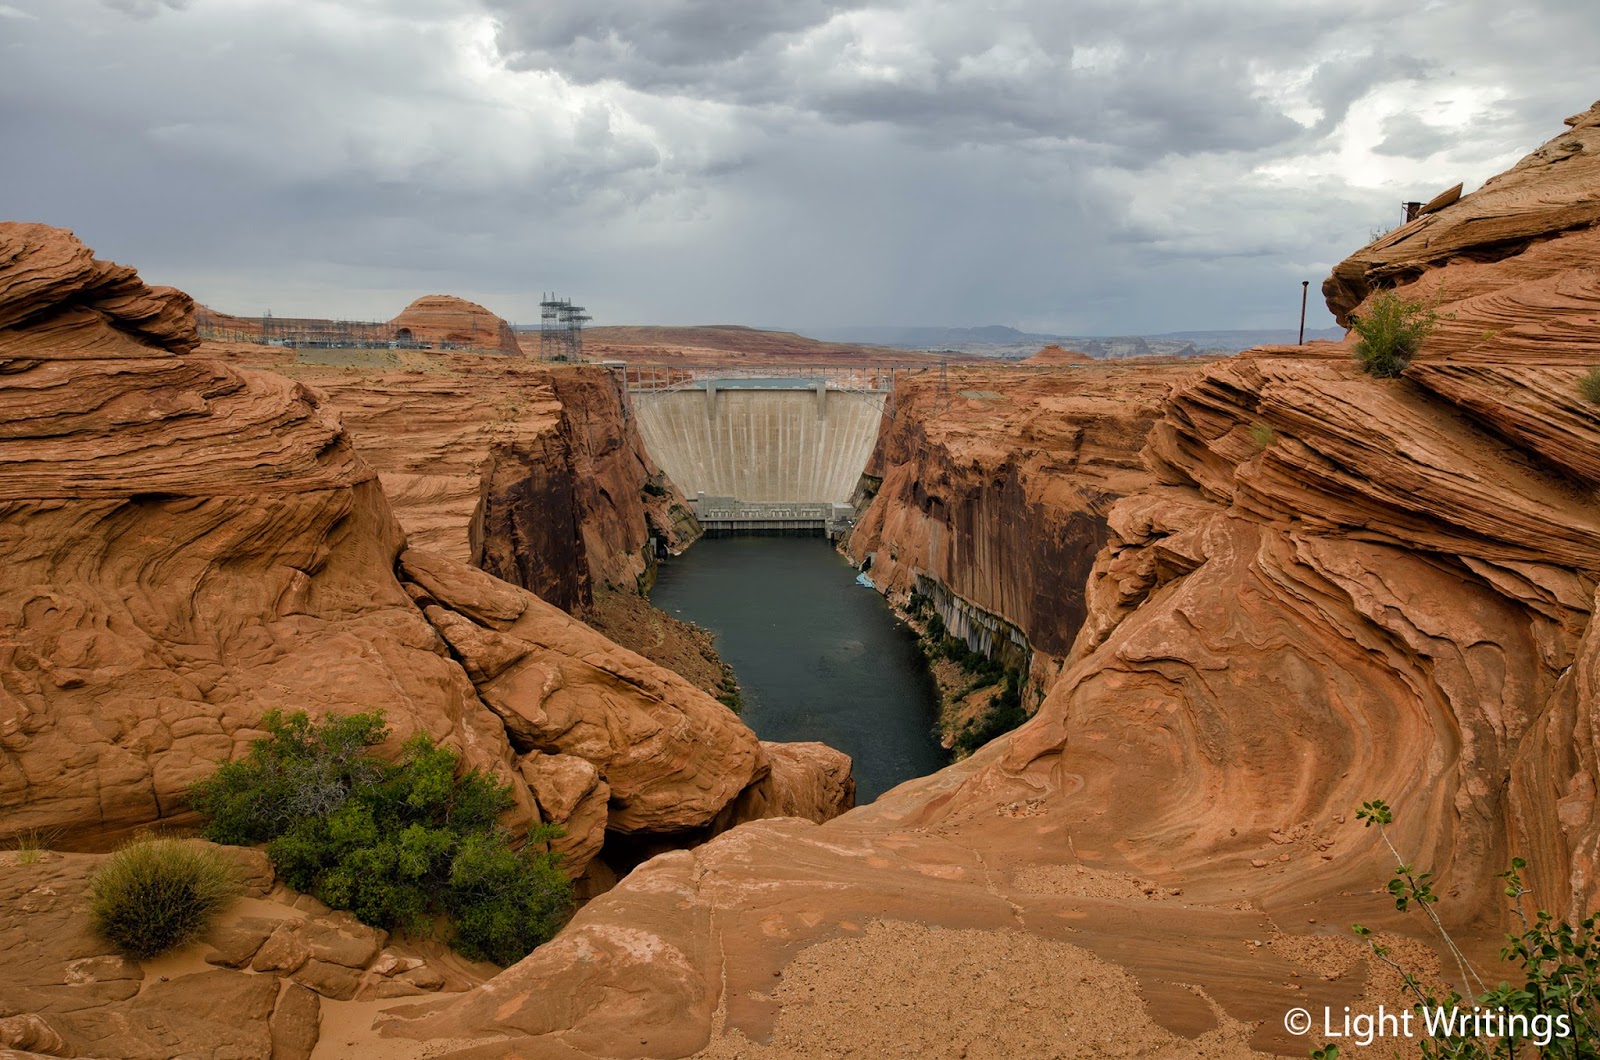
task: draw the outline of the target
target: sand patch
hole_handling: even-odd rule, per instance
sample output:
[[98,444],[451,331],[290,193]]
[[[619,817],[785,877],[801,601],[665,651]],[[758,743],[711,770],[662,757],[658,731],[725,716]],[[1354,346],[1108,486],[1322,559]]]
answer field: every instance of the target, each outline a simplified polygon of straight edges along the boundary
[[755,1043],[718,1021],[710,1046],[697,1055],[701,1060],[799,1060],[813,1058],[907,1058],[940,1057],[1003,1060],[1019,1057],[1088,1060],[1105,1057],[1230,1060],[1263,1057],[1246,1045],[1254,1028],[1216,1011],[1219,1027],[1197,1039],[1181,1038],[1159,1027],[1150,1016],[1133,976],[1083,949],[1016,931],[949,930],[896,921],[876,921],[860,936],[838,938],[808,948],[789,964],[771,997],[781,1005],[770,1044]]

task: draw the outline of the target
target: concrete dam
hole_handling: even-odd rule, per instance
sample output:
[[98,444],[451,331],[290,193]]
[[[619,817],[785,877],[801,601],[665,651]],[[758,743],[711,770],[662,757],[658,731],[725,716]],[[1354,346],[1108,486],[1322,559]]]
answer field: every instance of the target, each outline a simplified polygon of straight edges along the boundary
[[892,384],[887,373],[830,372],[814,376],[689,378],[655,386],[635,384],[630,372],[630,400],[647,452],[695,506],[700,520],[709,530],[766,529],[836,529],[850,518],[848,502],[874,446]]

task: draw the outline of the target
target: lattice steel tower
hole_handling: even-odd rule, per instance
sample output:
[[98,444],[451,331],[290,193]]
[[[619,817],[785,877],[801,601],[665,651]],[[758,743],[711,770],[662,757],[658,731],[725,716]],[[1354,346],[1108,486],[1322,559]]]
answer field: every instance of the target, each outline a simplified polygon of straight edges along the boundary
[[584,306],[574,305],[570,299],[561,299],[551,293],[541,296],[541,359],[546,361],[563,360],[577,362],[582,360],[582,327],[593,318],[586,313]]

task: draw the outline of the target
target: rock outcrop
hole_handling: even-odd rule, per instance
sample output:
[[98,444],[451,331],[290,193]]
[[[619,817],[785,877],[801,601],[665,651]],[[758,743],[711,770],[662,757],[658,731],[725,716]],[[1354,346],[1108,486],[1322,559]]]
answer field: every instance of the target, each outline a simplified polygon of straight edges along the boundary
[[415,299],[398,315],[389,322],[397,341],[480,349],[496,349],[508,354],[521,355],[516,333],[506,321],[482,306],[455,296],[427,295]]
[[769,769],[755,735],[726,708],[679,677],[610,642],[554,605],[478,570],[412,548],[399,557],[405,585],[466,670],[483,702],[501,719],[516,750],[581,757],[595,766],[609,786],[609,830],[622,833],[687,831],[704,825]]
[[[512,826],[553,818],[570,826],[573,862],[593,857],[606,836],[645,837],[656,846],[697,841],[776,804],[767,754],[747,727],[706,693],[624,649],[529,593],[454,560],[409,550],[372,468],[358,456],[324,395],[282,376],[179,355],[195,345],[187,298],[144,288],[131,271],[96,261],[67,233],[38,226],[0,225],[0,544],[8,561],[0,570],[0,796],[5,832],[46,831],[68,848],[102,849],[133,828],[184,819],[187,786],[248,747],[266,710],[384,711],[393,733],[387,752],[421,731],[510,786],[519,799]],[[829,762],[810,785],[820,799],[838,780]],[[595,774],[579,784],[577,764],[529,756],[582,758]],[[585,471],[606,485],[598,457]]]
[[[1578,243],[1567,242],[1564,253],[1552,257],[1548,252],[1524,261],[1511,273],[1530,289],[1499,291],[1501,305],[1479,305],[1470,316],[1483,325],[1514,323],[1524,329],[1523,340],[1536,343],[1535,355],[1544,358],[1559,350],[1562,333],[1573,334],[1562,313],[1547,313],[1550,308],[1572,308],[1572,292],[1542,292],[1551,304],[1540,306],[1542,281],[1564,273],[1571,284],[1585,261],[1593,261],[1591,239],[1600,211],[1595,189],[1600,182],[1600,106],[1566,119],[1570,132],[1559,135],[1465,198],[1439,197],[1413,220],[1380,237],[1335,267],[1321,289],[1340,326],[1347,326],[1350,313],[1375,289],[1408,283],[1432,271],[1437,283],[1460,273],[1473,274],[1470,265],[1519,258],[1546,240],[1578,237]],[[1450,290],[1451,302],[1467,298],[1460,289]],[[1499,346],[1497,342],[1481,342],[1480,348]],[[1478,346],[1483,334],[1471,337]]]
[[1047,366],[1063,364],[1092,364],[1096,359],[1088,354],[1064,348],[1059,345],[1052,344],[1044,347],[1028,358],[1022,363],[1038,366]]
[[448,954],[438,943],[389,942],[388,935],[274,883],[273,871],[262,853],[224,847],[240,859],[245,895],[222,909],[217,921],[202,938],[158,959],[139,961],[124,956],[93,930],[86,913],[91,875],[105,863],[106,856],[33,851],[26,860],[12,852],[0,853],[0,944],[7,956],[6,976],[0,978],[0,1055],[96,1056],[151,1060],[196,1055],[308,1060],[319,1040],[322,1018],[346,1004],[459,992],[481,983],[495,969]]
[[178,356],[196,343],[186,298],[145,289],[131,270],[98,262],[67,233],[38,226],[0,225],[0,553],[0,741],[0,802],[7,830],[63,830],[65,843],[111,846],[124,831],[181,813],[185,787],[261,735],[255,724],[267,709],[383,709],[399,742],[420,730],[461,751],[467,762],[510,780],[511,752],[498,721],[483,709],[461,669],[439,651],[437,636],[402,591],[391,570],[403,540],[371,469],[356,457],[337,421],[308,389],[285,378]]
[[849,541],[848,552],[881,590],[903,601],[914,591],[928,597],[952,634],[965,638],[972,648],[1017,664],[1033,659],[1035,683],[1047,689],[1086,616],[1085,586],[1094,555],[1109,537],[1106,516],[1115,500],[1151,482],[1138,454],[1170,385],[1195,373],[1192,366],[1091,365],[1031,371],[1013,367],[951,368],[946,378],[933,373],[903,374],[866,473],[876,492]]
[[[1371,379],[1351,360],[1349,343],[1261,349],[1204,367],[1163,401],[1143,454],[1150,477],[1104,508],[1104,537],[1082,596],[1083,621],[1035,718],[961,763],[825,825],[765,821],[651,862],[583,912],[560,938],[473,994],[385,1020],[386,1035],[482,1037],[458,1055],[610,1055],[619,1041],[641,1056],[759,1056],[799,1025],[823,1029],[809,1044],[868,1041],[860,1018],[942,1027],[952,1001],[933,982],[980,983],[1026,941],[1073,947],[1051,959],[1071,968],[1084,950],[1127,971],[1130,980],[1093,991],[1093,1002],[1189,1042],[1138,1046],[1149,1055],[1303,1055],[1308,1044],[1281,1031],[1288,1008],[1376,1004],[1399,986],[1345,934],[1352,919],[1386,932],[1407,966],[1428,968],[1425,922],[1397,913],[1382,890],[1394,856],[1353,814],[1363,800],[1383,797],[1398,811],[1390,835],[1407,860],[1439,874],[1440,914],[1475,960],[1490,962],[1506,911],[1495,874],[1514,853],[1526,858],[1539,904],[1570,914],[1597,908],[1596,713],[1600,698],[1600,634],[1592,620],[1600,574],[1600,512],[1591,478],[1600,413],[1576,395],[1583,365],[1600,362],[1593,252],[1598,107],[1500,181],[1423,216],[1414,232],[1435,232],[1441,255],[1389,264],[1368,248],[1335,270],[1329,305],[1347,315],[1381,284],[1402,281],[1406,297],[1439,296],[1447,318],[1400,380]],[[1012,1051],[1095,1055],[1106,1041],[1093,1013],[1065,998]],[[961,533],[961,506],[939,503],[940,475],[931,474],[926,505],[900,501],[884,511],[920,512],[912,543]],[[1032,1026],[1041,997],[1012,985],[995,999],[1005,1031]],[[920,969],[916,992],[897,992],[866,969]],[[979,1043],[970,1020],[945,1030],[952,1053]],[[927,963],[954,935],[968,964]],[[1082,466],[1052,479],[1061,493],[1095,472]],[[893,430],[911,432],[939,419],[926,407]],[[1019,503],[993,521],[1027,519]]]

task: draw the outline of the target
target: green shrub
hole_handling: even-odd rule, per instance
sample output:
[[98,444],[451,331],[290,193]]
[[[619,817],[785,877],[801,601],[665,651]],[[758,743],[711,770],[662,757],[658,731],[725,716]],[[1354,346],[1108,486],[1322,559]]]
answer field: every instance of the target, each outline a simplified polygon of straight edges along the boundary
[[149,838],[135,841],[115,852],[90,880],[91,909],[96,929],[129,956],[142,959],[155,957],[204,933],[219,912],[241,889],[237,867],[225,853],[198,843],[172,838]]
[[191,790],[192,804],[208,821],[204,834],[215,842],[244,845],[271,840],[302,820],[329,815],[344,804],[353,788],[375,783],[383,774],[384,765],[367,754],[367,749],[387,737],[381,712],[331,717],[315,728],[302,711],[289,716],[270,710],[261,723],[270,736],[256,740],[246,758],[225,764]]
[[738,683],[736,674],[730,665],[723,663],[720,689],[716,697],[719,701],[737,715],[742,713],[744,702],[742,691]]
[[1440,318],[1438,314],[1420,303],[1406,300],[1391,289],[1372,296],[1368,313],[1359,317],[1354,314],[1350,316],[1351,325],[1360,337],[1354,348],[1355,357],[1369,374],[1382,378],[1398,377],[1409,363]]
[[[571,884],[550,859],[552,871],[541,871],[541,858],[551,859],[551,855],[532,855],[528,850],[514,851],[487,833],[465,838],[453,858],[444,903],[457,925],[456,947],[469,957],[509,965],[555,934],[565,920],[572,904]],[[535,844],[558,836],[559,830],[547,827],[530,837]]]
[[1259,422],[1251,424],[1247,429],[1252,441],[1258,449],[1264,450],[1276,444],[1278,437],[1275,432],[1270,426]]
[[515,850],[496,819],[512,802],[510,790],[474,769],[458,775],[458,755],[421,734],[405,743],[399,763],[385,763],[366,752],[387,736],[381,713],[331,717],[314,726],[302,712],[286,717],[274,711],[263,720],[269,736],[255,743],[246,758],[227,764],[191,790],[194,806],[209,819],[205,834],[219,841],[267,843],[267,854],[287,884],[377,927],[422,930],[441,913],[454,924],[454,946],[471,956],[510,965],[553,934],[572,908],[572,889],[556,855],[542,848],[560,830],[543,828],[531,833],[523,850]]
[[[1398,911],[1419,910],[1441,941],[1461,979],[1461,990],[1425,982],[1394,959],[1369,929],[1358,924],[1351,927],[1377,959],[1395,971],[1414,1000],[1418,1028],[1429,1027],[1428,1013],[1434,1013],[1432,1035],[1417,1042],[1424,1060],[1478,1060],[1534,1056],[1567,1060],[1600,1060],[1600,918],[1591,914],[1575,924],[1558,920],[1545,910],[1536,910],[1531,924],[1524,909],[1524,899],[1532,893],[1523,884],[1524,859],[1513,856],[1510,869],[1496,877],[1505,882],[1504,892],[1520,930],[1508,934],[1499,957],[1509,964],[1513,979],[1490,986],[1445,929],[1433,906],[1440,900],[1433,875],[1406,863],[1385,830],[1395,820],[1391,809],[1382,799],[1364,803],[1356,816],[1368,827],[1377,827],[1381,838],[1398,863],[1386,888]],[[1500,1022],[1487,1024],[1483,1035],[1453,1018],[1446,1024],[1441,1013],[1472,1011],[1473,1006],[1501,1016]],[[1312,1060],[1336,1060],[1342,1055],[1338,1044],[1311,1049]]]
[[1004,672],[1004,687],[993,697],[984,714],[967,722],[956,736],[953,748],[962,756],[968,755],[997,737],[1018,727],[1028,719],[1021,700],[1021,675],[1017,671],[1009,670]]
[[1581,397],[1591,404],[1600,405],[1600,366],[1590,368],[1586,374],[1579,379],[1578,388]]

